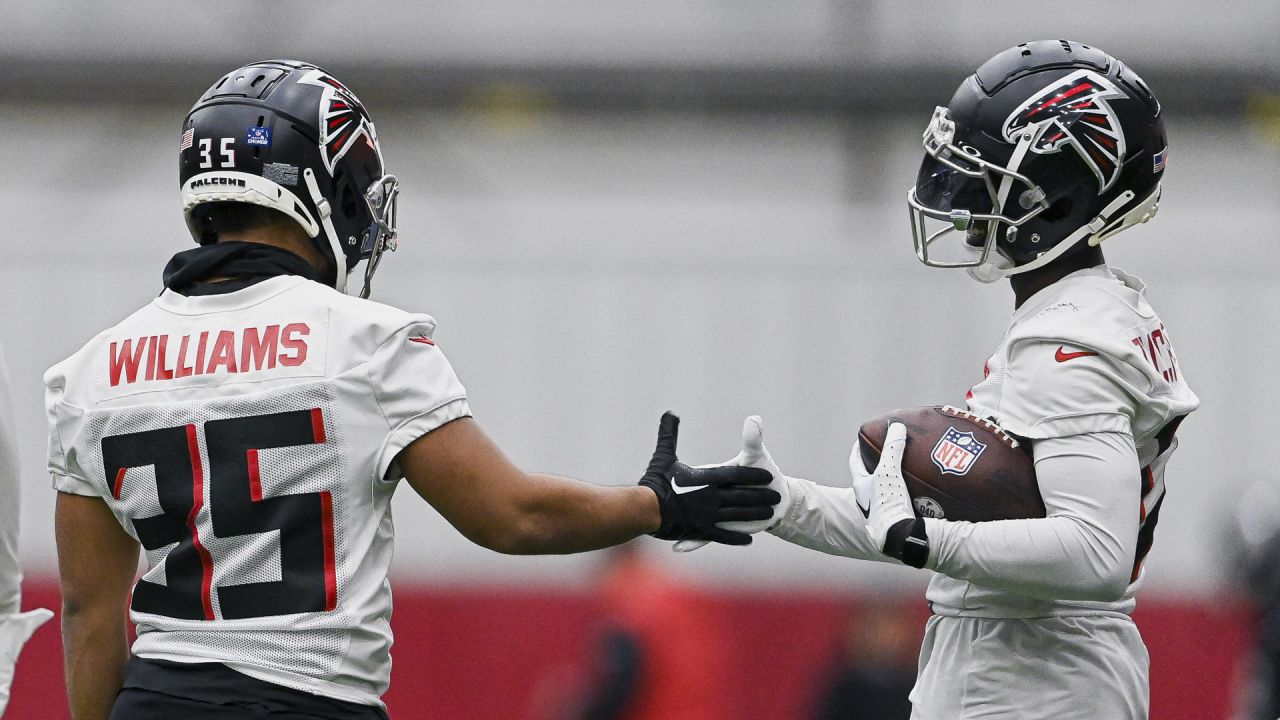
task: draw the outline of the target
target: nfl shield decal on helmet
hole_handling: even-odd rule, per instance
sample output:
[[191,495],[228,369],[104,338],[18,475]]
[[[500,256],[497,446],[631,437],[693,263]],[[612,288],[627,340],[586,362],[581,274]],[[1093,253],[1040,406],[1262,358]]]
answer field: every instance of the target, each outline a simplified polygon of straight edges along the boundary
[[933,449],[931,457],[936,466],[945,474],[963,475],[967,473],[987,446],[978,441],[973,432],[962,432],[950,426]]
[[270,127],[258,126],[251,126],[247,128],[245,141],[247,145],[253,146],[270,147],[271,143],[271,136],[272,132]]

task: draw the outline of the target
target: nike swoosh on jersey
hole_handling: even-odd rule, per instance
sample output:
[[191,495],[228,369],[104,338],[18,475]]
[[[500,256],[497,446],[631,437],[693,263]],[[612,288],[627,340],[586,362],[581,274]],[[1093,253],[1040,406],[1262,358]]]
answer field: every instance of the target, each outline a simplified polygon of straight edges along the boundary
[[1055,354],[1055,360],[1060,363],[1064,363],[1074,359],[1091,356],[1097,356],[1099,353],[1092,351],[1078,351],[1069,353],[1064,351],[1064,347],[1060,345]]

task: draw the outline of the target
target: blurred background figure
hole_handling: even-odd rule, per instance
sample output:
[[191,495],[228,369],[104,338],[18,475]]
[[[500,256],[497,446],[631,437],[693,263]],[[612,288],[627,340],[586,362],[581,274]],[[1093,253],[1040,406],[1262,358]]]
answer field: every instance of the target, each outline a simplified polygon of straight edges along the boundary
[[1242,495],[1237,509],[1228,528],[1228,538],[1239,550],[1232,555],[1238,560],[1235,574],[1248,598],[1253,602],[1257,613],[1254,651],[1251,660],[1247,661],[1248,673],[1242,689],[1236,720],[1275,720],[1280,717],[1280,489],[1273,478],[1251,485]]
[[22,648],[32,633],[53,615],[44,608],[21,613],[21,585],[23,576],[18,555],[18,543],[20,492],[17,438],[11,405],[8,374],[2,349],[0,349],[0,716],[4,715],[8,702],[16,664]]
[[659,549],[658,544],[637,540],[606,552],[598,590],[602,615],[581,683],[564,701],[566,706],[553,716],[561,720],[671,720],[675,718],[697,718],[701,720],[731,720],[726,701],[731,660],[724,628],[711,598],[670,574],[648,554]]
[[851,607],[839,638],[839,645],[816,704],[813,720],[908,720],[912,712],[908,696],[916,678],[916,663],[923,632],[922,618],[918,612],[913,613],[907,599],[895,600],[873,600]]

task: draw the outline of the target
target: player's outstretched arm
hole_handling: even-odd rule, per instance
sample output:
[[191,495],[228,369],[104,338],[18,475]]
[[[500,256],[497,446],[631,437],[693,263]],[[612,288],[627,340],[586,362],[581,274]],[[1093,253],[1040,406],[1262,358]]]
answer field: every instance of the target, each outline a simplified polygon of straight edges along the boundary
[[471,418],[459,418],[431,431],[404,448],[397,460],[409,484],[467,538],[482,546],[507,554],[544,554],[582,552],[618,544],[647,533],[663,539],[705,539],[732,544],[748,544],[750,535],[715,527],[720,522],[768,519],[780,497],[765,487],[773,478],[767,470],[740,467],[692,468],[677,461],[675,450],[679,419],[669,413],[663,416],[654,456],[639,486],[603,487],[553,475],[527,473],[516,467]]
[[140,546],[123,529],[102,499],[59,492],[55,512],[55,527],[62,597],[62,622],[65,674],[72,715],[75,720],[106,720],[122,684],[124,667],[129,655],[126,611],[127,600],[137,567]]
[[790,489],[791,501],[787,510],[777,525],[769,530],[771,534],[798,545],[829,554],[869,561],[896,563],[900,561],[885,554],[871,541],[866,528],[866,521],[859,509],[853,489],[821,485],[808,480],[791,478]]

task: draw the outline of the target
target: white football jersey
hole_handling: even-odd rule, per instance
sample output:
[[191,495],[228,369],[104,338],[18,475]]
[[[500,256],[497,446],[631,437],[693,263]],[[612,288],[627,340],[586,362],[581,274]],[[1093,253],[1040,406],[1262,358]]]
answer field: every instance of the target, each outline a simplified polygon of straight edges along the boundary
[[1040,617],[1059,615],[1131,612],[1142,573],[1142,561],[1150,548],[1164,491],[1164,467],[1177,445],[1174,433],[1181,419],[1200,404],[1183,377],[1167,328],[1146,301],[1142,281],[1106,266],[1077,271],[1037,293],[1016,310],[1003,341],[986,363],[983,380],[967,396],[969,411],[992,420],[1015,435],[1034,440],[1106,432],[1132,434],[1141,466],[1135,469],[1133,483],[1141,485],[1141,505],[1132,510],[1140,526],[1130,585],[1123,598],[1115,602],[1043,601],[1003,592],[940,574],[933,576],[927,594],[935,614],[998,617]]
[[282,275],[232,293],[189,297],[169,291],[93,340],[44,376],[50,431],[49,468],[57,491],[102,497],[123,526],[145,549],[149,566],[134,588],[130,614],[139,632],[132,651],[139,656],[181,662],[220,662],[255,678],[346,701],[377,705],[389,682],[391,593],[388,580],[393,534],[390,501],[400,475],[393,459],[407,444],[445,423],[470,414],[463,386],[432,338],[434,319],[349,296],[300,277]]

